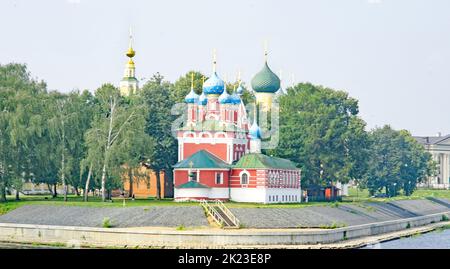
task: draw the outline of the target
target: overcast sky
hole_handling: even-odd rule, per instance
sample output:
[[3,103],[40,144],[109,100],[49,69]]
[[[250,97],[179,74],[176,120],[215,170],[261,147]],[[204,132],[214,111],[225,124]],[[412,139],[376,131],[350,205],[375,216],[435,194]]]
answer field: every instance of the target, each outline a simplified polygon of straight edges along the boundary
[[242,70],[243,80],[248,83],[253,75],[262,67],[264,40],[268,40],[270,66],[275,72],[283,71],[283,85],[288,86],[293,82],[308,82],[346,91],[359,100],[361,115],[370,128],[389,124],[398,129],[407,129],[416,135],[434,135],[439,132],[450,133],[450,8],[450,0],[316,0],[292,1],[236,0],[122,1],[100,0],[0,0],[0,64],[12,62],[26,63],[34,76],[47,81],[49,89],[68,91],[75,89],[95,89],[105,82],[118,83],[122,76],[126,58],[124,54],[128,44],[128,28],[132,27],[135,40],[137,74],[140,79],[159,71],[169,80],[173,81],[186,72],[193,69],[210,74],[212,49],[217,48],[218,71],[221,76],[235,77],[238,68]]

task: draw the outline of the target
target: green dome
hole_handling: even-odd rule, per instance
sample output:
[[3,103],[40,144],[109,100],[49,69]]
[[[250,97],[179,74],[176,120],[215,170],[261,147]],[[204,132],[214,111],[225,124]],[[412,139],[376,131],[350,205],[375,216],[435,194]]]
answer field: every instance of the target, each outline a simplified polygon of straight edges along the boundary
[[261,71],[256,74],[253,78],[251,82],[252,87],[255,92],[260,92],[275,93],[280,87],[280,80],[278,76],[271,70],[267,64],[267,62],[265,62],[264,66]]

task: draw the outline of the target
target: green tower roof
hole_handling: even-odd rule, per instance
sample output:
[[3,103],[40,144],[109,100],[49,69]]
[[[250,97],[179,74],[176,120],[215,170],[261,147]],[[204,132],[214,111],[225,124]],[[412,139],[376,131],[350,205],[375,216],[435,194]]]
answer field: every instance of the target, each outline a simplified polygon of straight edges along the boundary
[[251,82],[252,87],[255,92],[260,92],[275,93],[280,87],[280,80],[278,76],[270,69],[266,61],[261,71],[258,72],[253,78]]

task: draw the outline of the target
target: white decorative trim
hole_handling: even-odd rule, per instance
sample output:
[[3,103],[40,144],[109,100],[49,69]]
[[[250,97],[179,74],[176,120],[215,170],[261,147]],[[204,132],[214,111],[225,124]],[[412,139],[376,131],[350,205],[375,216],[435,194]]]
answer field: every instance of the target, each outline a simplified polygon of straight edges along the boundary
[[[249,183],[250,179],[250,173],[245,169],[239,173],[240,183],[240,184],[244,186],[249,184],[250,182]],[[245,173],[247,176],[247,183],[245,184],[243,184],[242,179],[242,177]]]
[[[208,131],[202,131],[204,132],[200,132],[198,136],[199,139],[206,138],[213,138],[213,135]],[[209,137],[203,137],[203,136],[205,134]]]

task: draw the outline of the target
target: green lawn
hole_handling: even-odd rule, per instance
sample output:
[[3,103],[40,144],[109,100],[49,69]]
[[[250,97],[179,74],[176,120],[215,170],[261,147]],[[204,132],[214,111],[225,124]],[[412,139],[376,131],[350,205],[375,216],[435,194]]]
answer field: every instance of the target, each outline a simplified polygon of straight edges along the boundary
[[[72,195],[68,197],[69,201],[64,202],[62,197],[52,198],[49,196],[43,196],[39,195],[33,196],[28,196],[22,195],[20,201],[15,201],[13,196],[8,196],[8,203],[0,203],[0,215],[4,214],[11,210],[24,205],[34,204],[49,205],[78,206],[101,207],[123,207],[123,199],[114,197],[113,202],[102,202],[100,197],[89,197],[89,202],[83,202],[81,197]],[[344,198],[341,203],[358,203],[371,201],[372,202],[385,202],[406,199],[423,199],[427,197],[433,197],[450,199],[450,190],[436,190],[420,189],[415,191],[411,197],[401,196],[390,198],[370,198],[368,190],[356,190],[356,188],[349,188],[349,196]],[[231,208],[297,208],[311,206],[336,206],[340,203],[330,202],[316,202],[292,204],[269,204],[247,203],[228,202],[226,205]],[[198,205],[198,202],[175,202],[171,199],[154,200],[153,198],[145,199],[126,200],[125,206],[129,207],[132,206],[189,206]]]
[[[4,214],[11,210],[15,209],[20,206],[33,204],[34,205],[53,205],[76,206],[101,207],[123,207],[123,199],[114,197],[113,202],[102,202],[100,197],[89,197],[89,202],[84,202],[82,197],[71,195],[68,196],[68,201],[64,202],[62,197],[53,198],[50,196],[37,195],[33,196],[29,195],[21,195],[21,201],[16,201],[14,196],[7,196],[8,202],[6,203],[0,203],[0,215]],[[172,199],[166,199],[158,200],[149,198],[151,199],[138,199],[132,200],[128,198],[125,202],[125,206],[171,206],[175,205],[182,206],[187,206],[198,205],[198,203],[192,202],[175,203]]]
[[388,198],[371,198],[367,189],[362,190],[358,190],[355,188],[349,188],[349,196],[344,198],[344,201],[349,202],[377,201],[382,202],[398,200],[417,199],[424,199],[428,197],[432,197],[450,199],[450,190],[443,190],[421,189],[417,189],[411,196],[407,196],[401,195],[396,197]]

